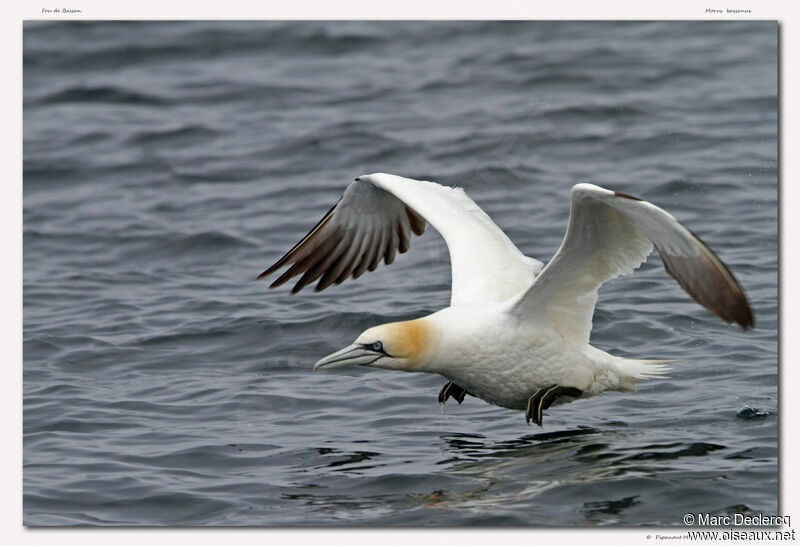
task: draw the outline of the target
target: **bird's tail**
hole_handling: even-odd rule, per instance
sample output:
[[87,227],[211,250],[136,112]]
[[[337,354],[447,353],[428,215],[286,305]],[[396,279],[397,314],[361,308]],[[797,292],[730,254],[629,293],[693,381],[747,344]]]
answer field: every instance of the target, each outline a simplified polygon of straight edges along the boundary
[[648,379],[667,378],[666,374],[671,368],[665,364],[678,361],[674,359],[661,360],[631,359],[627,358],[615,357],[614,364],[620,381],[619,390],[635,390],[634,384],[640,381]]

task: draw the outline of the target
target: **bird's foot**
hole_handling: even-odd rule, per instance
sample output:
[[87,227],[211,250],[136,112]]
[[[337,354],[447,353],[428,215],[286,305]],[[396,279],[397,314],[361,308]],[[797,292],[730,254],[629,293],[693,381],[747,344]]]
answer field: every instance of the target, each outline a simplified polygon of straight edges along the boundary
[[460,405],[467,394],[472,394],[452,382],[447,382],[438,395],[438,401],[443,406],[449,397],[453,397]]
[[556,385],[552,385],[538,390],[536,393],[529,398],[526,413],[526,423],[530,426],[531,420],[541,427],[543,410],[548,409],[556,399],[560,396],[581,397],[582,391],[573,387],[564,387]]

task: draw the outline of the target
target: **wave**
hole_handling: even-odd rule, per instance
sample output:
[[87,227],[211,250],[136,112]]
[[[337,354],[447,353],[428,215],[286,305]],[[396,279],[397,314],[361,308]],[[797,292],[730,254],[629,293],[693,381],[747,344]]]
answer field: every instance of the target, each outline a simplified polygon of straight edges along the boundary
[[37,100],[37,104],[89,103],[101,103],[124,104],[151,106],[163,106],[170,102],[155,95],[112,86],[82,87],[72,87],[42,96]]

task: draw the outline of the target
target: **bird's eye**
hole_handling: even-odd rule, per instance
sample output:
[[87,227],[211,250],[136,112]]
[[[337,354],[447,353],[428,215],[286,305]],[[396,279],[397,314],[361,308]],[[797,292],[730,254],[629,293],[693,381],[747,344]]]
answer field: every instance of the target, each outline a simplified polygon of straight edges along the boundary
[[378,341],[377,341],[370,345],[370,349],[376,352],[384,352],[382,342]]

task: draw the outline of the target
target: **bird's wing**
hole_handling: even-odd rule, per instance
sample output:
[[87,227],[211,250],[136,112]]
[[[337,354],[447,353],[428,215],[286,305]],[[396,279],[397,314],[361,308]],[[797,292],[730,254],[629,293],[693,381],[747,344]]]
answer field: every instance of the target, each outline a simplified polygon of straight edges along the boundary
[[264,277],[287,265],[291,265],[270,287],[278,286],[297,275],[304,274],[292,289],[293,294],[319,278],[316,290],[320,291],[334,283],[339,284],[349,277],[357,278],[366,270],[373,271],[382,259],[388,264],[392,263],[397,251],[403,253],[409,248],[411,231],[418,235],[424,231],[427,221],[443,236],[449,249],[452,269],[452,287],[451,304],[478,302],[504,301],[524,290],[542,266],[541,262],[524,256],[480,208],[459,188],[445,187],[435,183],[379,173],[360,177],[348,187],[339,201],[307,235],[277,262],[258,277]]
[[611,191],[589,184],[578,184],[572,188],[570,218],[566,234],[558,251],[529,288],[513,303],[512,312],[522,319],[533,321],[544,320],[566,339],[578,343],[588,343],[599,285],[613,278],[630,273],[641,265],[655,245],[668,272],[695,301],[729,322],[736,322],[744,328],[753,326],[753,316],[743,290],[728,268],[700,239],[668,213],[655,205],[626,194]]

